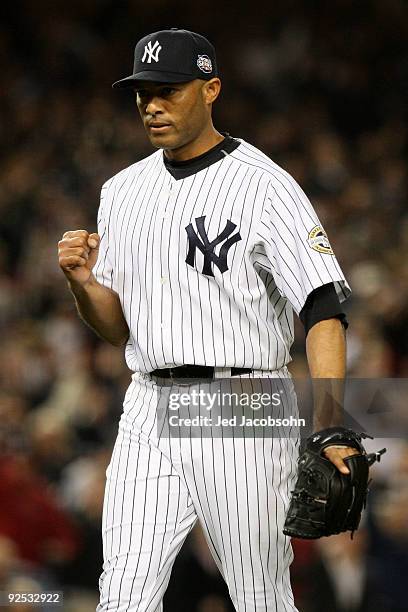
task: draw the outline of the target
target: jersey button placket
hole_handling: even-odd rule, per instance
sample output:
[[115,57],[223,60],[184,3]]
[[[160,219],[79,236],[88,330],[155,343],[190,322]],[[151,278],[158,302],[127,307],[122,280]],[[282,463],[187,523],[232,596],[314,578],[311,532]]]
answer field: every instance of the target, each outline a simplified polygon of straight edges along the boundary
[[162,218],[164,219],[168,219],[169,217],[169,204],[172,198],[172,182],[170,182],[170,183],[164,192],[165,206],[162,214]]
[[163,192],[163,200],[164,206],[161,217],[164,221],[162,228],[163,230],[160,242],[160,251],[161,273],[160,281],[161,289],[161,304],[160,323],[160,327],[162,330],[166,328],[166,324],[164,320],[167,311],[167,307],[165,303],[166,295],[166,288],[165,286],[168,280],[167,271],[168,242],[169,238],[167,231],[169,231],[168,222],[170,218],[170,205],[173,195],[172,180]]

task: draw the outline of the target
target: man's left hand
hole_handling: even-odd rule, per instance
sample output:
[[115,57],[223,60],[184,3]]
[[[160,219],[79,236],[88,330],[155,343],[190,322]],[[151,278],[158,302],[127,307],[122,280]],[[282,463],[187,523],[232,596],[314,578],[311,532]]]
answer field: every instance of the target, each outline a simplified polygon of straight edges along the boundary
[[337,446],[333,445],[325,448],[323,452],[327,459],[329,459],[337,468],[341,473],[346,474],[351,473],[347,466],[343,460],[346,457],[353,455],[359,454],[358,450],[354,448],[345,446]]

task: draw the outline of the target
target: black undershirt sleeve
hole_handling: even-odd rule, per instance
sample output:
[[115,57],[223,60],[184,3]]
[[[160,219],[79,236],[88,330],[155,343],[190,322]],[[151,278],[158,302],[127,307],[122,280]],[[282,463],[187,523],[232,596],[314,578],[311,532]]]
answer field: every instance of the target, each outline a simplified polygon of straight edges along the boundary
[[299,317],[303,324],[307,335],[311,328],[317,323],[322,320],[333,318],[338,318],[341,322],[344,328],[347,329],[348,323],[346,316],[343,310],[333,283],[329,283],[322,286],[311,292],[307,298],[305,304],[300,312]]

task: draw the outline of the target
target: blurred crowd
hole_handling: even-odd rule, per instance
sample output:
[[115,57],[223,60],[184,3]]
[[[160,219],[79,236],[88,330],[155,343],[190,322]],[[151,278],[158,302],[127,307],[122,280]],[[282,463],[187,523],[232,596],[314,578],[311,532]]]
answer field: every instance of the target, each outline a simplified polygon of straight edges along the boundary
[[[348,375],[361,378],[408,377],[408,291],[407,130],[408,8],[404,0],[341,0],[306,2],[299,0],[226,4],[225,11],[212,0],[200,5],[184,0],[174,3],[164,0],[117,2],[113,0],[18,1],[1,4],[0,36],[2,83],[1,108],[0,230],[0,590],[64,590],[67,612],[87,612],[95,608],[102,555],[100,529],[105,474],[130,373],[124,364],[122,351],[99,341],[79,320],[56,257],[56,244],[65,230],[81,228],[95,231],[100,185],[118,171],[152,152],[139,120],[131,92],[112,92],[110,83],[131,72],[133,44],[146,33],[168,27],[185,27],[206,34],[216,46],[224,89],[214,114],[216,127],[259,147],[294,176],[312,200],[354,293],[348,304]],[[317,542],[294,542],[296,554],[292,572],[296,601],[301,612],[401,612],[408,607],[403,580],[408,574],[408,440],[388,440],[389,453],[375,470],[375,483],[363,526],[353,540],[341,536]],[[199,530],[195,530],[177,560],[167,596],[167,612],[224,612],[233,608]],[[292,373],[304,377],[307,371],[301,325],[297,327]]]

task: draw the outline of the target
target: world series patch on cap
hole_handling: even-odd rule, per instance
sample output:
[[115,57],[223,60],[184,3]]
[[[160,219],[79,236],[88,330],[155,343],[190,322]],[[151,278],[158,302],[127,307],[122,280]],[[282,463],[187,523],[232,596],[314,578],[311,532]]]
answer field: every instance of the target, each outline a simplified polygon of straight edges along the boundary
[[112,88],[121,88],[134,87],[138,81],[149,81],[169,83],[186,82],[196,79],[208,80],[214,77],[218,76],[215,50],[212,44],[202,35],[183,29],[172,28],[172,29],[159,31],[148,35],[143,38],[135,45],[133,74],[112,84]]

